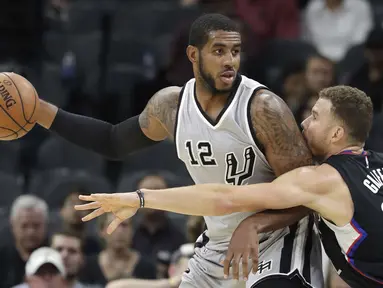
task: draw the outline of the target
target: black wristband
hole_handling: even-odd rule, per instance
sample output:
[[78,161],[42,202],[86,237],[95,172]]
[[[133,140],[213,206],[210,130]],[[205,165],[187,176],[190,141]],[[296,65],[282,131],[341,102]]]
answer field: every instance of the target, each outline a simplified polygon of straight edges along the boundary
[[139,198],[140,202],[140,208],[144,208],[145,207],[145,203],[144,194],[139,188],[136,192]]

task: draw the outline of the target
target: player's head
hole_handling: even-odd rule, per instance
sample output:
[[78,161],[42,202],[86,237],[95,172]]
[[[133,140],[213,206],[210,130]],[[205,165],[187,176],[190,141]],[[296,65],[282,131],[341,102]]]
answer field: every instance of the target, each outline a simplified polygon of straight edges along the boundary
[[339,152],[343,149],[352,146],[363,147],[372,125],[373,107],[371,100],[364,92],[358,89],[347,86],[336,86],[324,89],[319,94],[319,98],[312,110],[311,114],[302,124],[304,131],[304,135],[313,154],[318,157],[323,158]]
[[189,37],[189,45],[187,49],[187,54],[189,59],[193,65],[193,70],[197,81],[203,85],[214,94],[226,93],[230,91],[236,78],[240,65],[241,37],[240,30],[236,22],[225,16],[220,14],[205,14],[194,21],[191,27]]

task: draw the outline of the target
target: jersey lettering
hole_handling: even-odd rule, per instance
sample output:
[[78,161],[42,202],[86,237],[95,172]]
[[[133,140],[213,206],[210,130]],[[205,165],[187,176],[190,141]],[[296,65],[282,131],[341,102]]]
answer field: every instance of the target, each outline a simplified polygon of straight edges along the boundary
[[191,140],[187,140],[189,141],[186,141],[185,146],[188,151],[190,164],[192,166],[201,166],[199,165],[208,166],[215,166],[218,164],[213,156],[213,152],[212,147],[210,142],[206,141],[199,141],[197,144],[197,148],[199,161],[198,162],[197,157],[194,156],[193,149],[193,144]]
[[242,185],[245,180],[249,178],[253,175],[253,171],[256,158],[256,155],[253,147],[249,146],[244,151],[244,165],[242,170],[238,172],[238,161],[234,153],[230,153],[226,154],[226,172],[225,181],[227,184],[238,185]]

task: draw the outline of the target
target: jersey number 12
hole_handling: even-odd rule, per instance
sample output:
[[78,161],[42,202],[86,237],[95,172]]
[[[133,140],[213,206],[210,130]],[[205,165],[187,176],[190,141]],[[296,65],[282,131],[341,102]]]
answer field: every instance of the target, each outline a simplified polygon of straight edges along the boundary
[[[233,152],[227,153],[225,157],[225,181],[227,184],[238,185],[242,185],[244,181],[251,177],[253,173],[256,157],[256,155],[253,147],[250,146],[244,149],[243,158],[244,156],[242,170],[239,166],[238,160]],[[217,162],[213,155],[213,150],[210,142],[204,141],[199,141],[197,144],[197,157],[193,152],[192,142],[193,141],[189,140],[185,142],[185,147],[188,152],[189,158],[189,162],[191,166],[217,166]]]

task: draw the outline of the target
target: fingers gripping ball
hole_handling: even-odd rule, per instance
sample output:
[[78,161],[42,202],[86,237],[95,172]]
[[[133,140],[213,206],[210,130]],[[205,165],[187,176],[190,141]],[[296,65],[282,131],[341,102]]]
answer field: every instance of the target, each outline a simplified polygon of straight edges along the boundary
[[0,141],[8,141],[20,138],[29,132],[34,126],[36,122],[36,117],[39,104],[39,99],[36,91],[33,85],[25,78],[17,74],[4,72],[5,73],[0,73]]

